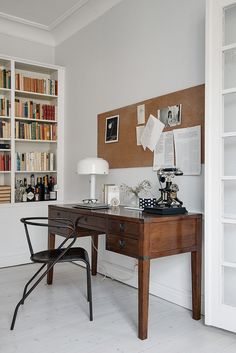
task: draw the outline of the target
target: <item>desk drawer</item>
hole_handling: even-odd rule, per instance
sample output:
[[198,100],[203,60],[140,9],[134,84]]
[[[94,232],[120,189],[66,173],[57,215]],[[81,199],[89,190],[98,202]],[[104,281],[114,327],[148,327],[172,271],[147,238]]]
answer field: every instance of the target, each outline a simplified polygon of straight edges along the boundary
[[101,231],[105,233],[106,231],[106,219],[102,218],[102,217],[86,215],[80,215],[77,224],[78,226],[84,228],[88,228],[92,230]]
[[156,226],[153,223],[150,227],[150,253],[153,258],[158,254],[161,255],[162,253],[173,252],[183,251],[185,249],[193,248],[197,245],[196,233],[196,219],[186,219],[183,221],[180,220],[160,223]]
[[97,216],[91,215],[81,214],[78,212],[74,212],[59,210],[50,210],[49,217],[52,218],[63,218],[72,220],[74,224],[77,224],[77,226],[83,228],[92,230],[101,231],[105,233],[106,227],[106,220],[103,218]]
[[123,236],[123,235],[127,236],[131,238],[138,239],[139,235],[140,228],[139,227],[139,223],[130,222],[119,220],[109,220],[108,223],[108,233],[116,235],[120,235]]
[[138,240],[127,237],[125,237],[114,235],[107,235],[106,238],[106,249],[117,253],[133,257],[138,257],[139,253],[139,244]]
[[75,214],[76,213],[69,212],[58,210],[50,210],[49,213],[49,217],[52,218],[57,218],[61,219],[59,218],[67,219],[71,220],[74,224],[75,223],[77,218],[78,218],[79,215]]

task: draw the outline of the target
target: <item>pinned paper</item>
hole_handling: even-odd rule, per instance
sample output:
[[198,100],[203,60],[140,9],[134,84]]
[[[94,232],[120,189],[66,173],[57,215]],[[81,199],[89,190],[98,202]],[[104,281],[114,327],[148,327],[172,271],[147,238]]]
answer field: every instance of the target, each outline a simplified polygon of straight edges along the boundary
[[143,133],[145,126],[137,126],[136,129],[136,134],[137,146],[141,145],[141,137]]
[[137,123],[138,125],[143,124],[145,124],[145,104],[143,104],[138,106],[137,107]]
[[153,152],[160,138],[162,132],[165,126],[162,122],[152,115],[150,115],[147,123],[141,137],[141,143],[145,151],[147,147],[148,148]]
[[157,170],[160,168],[174,167],[174,146],[173,131],[168,131],[170,132],[164,132],[162,133],[158,143],[154,151],[153,170]]
[[174,130],[175,151],[176,155],[176,166],[182,170],[185,175],[200,175],[201,171],[201,126],[196,126],[194,127],[179,129]]

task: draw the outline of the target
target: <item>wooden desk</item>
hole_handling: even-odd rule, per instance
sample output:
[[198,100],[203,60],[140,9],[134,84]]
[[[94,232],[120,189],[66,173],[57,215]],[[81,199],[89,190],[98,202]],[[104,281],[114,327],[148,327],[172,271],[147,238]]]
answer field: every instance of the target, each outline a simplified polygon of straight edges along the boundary
[[[150,260],[156,258],[188,252],[191,252],[192,285],[192,315],[194,320],[199,320],[201,316],[201,252],[202,230],[202,218],[201,214],[193,214],[169,216],[157,216],[142,214],[141,212],[128,210],[123,207],[105,210],[90,210],[73,208],[73,205],[49,205],[49,218],[68,218],[77,223],[78,236],[92,236],[94,243],[97,248],[99,234],[106,234],[106,249],[111,251],[138,259],[138,337],[141,339],[147,339],[148,323],[149,276],[150,274]],[[97,272],[97,254],[92,246],[92,273],[94,276]],[[48,237],[48,246],[51,250],[55,245],[55,234],[50,233]],[[48,284],[52,284],[53,276],[52,270],[48,276]],[[61,230],[56,234],[63,235]]]

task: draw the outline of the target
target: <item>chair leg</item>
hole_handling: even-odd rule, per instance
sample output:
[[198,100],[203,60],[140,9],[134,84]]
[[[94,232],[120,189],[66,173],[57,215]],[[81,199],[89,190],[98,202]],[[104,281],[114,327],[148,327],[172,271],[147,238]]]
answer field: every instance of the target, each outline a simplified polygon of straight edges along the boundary
[[22,299],[22,306],[24,303],[24,299],[26,298],[24,298],[27,291],[27,289],[29,285],[41,271],[46,265],[47,264],[43,264],[39,269],[33,276],[26,284],[24,288]]
[[11,325],[10,330],[13,330],[15,325],[16,318],[17,316],[18,310],[21,304],[23,304],[23,303],[22,299],[21,299],[16,306],[14,312],[12,321]]
[[90,317],[90,321],[93,321],[93,316],[92,299],[92,295],[91,280],[91,276],[90,267],[89,263],[86,263],[87,279],[87,299],[89,303]]
[[41,271],[46,265],[47,264],[43,264],[39,269],[31,278],[26,284],[24,288],[23,294],[21,299],[16,306],[15,309],[13,316],[12,322],[11,324],[11,328],[9,329],[13,330],[14,328],[15,323],[19,307],[21,306],[19,305],[23,305],[26,298],[27,289],[29,285]]
[[[16,306],[13,316],[13,317],[10,329],[13,330],[14,328],[16,319],[19,306],[23,304],[25,300],[37,286],[48,273],[55,264],[55,260],[50,266],[49,265],[46,271],[44,271],[44,272],[34,284],[28,291],[29,292],[24,293],[23,297],[22,298],[18,303]],[[40,268],[44,267],[44,265]],[[30,282],[32,280],[31,278]],[[38,270],[37,272],[39,272]],[[34,276],[35,278],[35,275]]]

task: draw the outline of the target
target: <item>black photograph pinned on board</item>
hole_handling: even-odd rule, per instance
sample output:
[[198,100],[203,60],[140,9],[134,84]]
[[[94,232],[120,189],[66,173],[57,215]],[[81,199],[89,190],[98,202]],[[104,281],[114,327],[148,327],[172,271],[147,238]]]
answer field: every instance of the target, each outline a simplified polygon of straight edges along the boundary
[[119,115],[117,115],[115,116],[108,117],[106,118],[105,137],[105,143],[107,143],[118,142],[119,134]]

